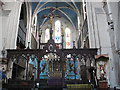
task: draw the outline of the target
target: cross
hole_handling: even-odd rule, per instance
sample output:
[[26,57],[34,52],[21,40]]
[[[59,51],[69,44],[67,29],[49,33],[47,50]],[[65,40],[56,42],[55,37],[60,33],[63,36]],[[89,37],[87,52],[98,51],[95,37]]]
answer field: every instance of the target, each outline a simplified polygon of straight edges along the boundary
[[54,8],[51,7],[50,9],[50,13],[47,17],[47,15],[43,15],[40,17],[45,18],[49,18],[50,20],[49,19],[50,27],[50,39],[52,39],[53,30],[52,29],[52,22],[54,17],[60,17],[60,15],[53,15],[53,13],[52,13],[54,9]]

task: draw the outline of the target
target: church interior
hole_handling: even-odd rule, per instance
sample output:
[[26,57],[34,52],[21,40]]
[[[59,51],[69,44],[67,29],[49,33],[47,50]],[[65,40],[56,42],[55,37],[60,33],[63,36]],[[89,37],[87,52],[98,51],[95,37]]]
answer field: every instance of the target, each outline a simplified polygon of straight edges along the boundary
[[48,89],[53,90],[88,90],[98,90],[96,89],[105,90],[110,90],[108,89],[119,90],[120,88],[120,38],[120,0],[97,0],[99,1],[91,0],[31,0],[0,0],[0,90],[44,90]]

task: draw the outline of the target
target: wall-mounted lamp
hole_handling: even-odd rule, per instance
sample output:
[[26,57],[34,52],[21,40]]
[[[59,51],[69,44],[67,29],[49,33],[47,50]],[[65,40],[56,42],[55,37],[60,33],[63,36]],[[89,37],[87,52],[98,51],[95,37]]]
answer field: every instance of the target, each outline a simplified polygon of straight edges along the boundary
[[113,21],[108,22],[108,25],[110,25],[110,28],[113,29],[114,29]]
[[108,25],[113,24],[112,20],[111,22],[108,22]]

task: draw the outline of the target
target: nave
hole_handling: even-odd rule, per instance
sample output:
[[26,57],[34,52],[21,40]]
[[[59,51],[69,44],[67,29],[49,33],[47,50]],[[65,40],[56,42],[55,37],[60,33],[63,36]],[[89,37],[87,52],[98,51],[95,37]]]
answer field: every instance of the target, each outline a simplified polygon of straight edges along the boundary
[[31,1],[23,0],[12,0],[8,1],[4,0],[0,0],[0,89],[17,90],[25,90],[58,89],[67,90],[72,89],[103,89],[120,89],[120,44],[119,40],[120,36],[120,2],[116,0],[117,1],[105,0],[99,0],[95,1],[93,0],[89,1],[85,0],[58,0],[60,1],[52,0],[29,0]]

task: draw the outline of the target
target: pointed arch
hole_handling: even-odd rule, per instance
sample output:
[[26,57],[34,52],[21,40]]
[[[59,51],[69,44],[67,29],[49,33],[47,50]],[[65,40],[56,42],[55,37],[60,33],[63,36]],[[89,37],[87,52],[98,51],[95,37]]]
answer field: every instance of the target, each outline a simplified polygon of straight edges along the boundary
[[55,43],[60,43],[61,41],[61,37],[60,39],[61,33],[61,24],[60,20],[57,20],[55,23]]
[[67,49],[70,48],[70,29],[67,27],[65,30],[65,35],[66,43],[66,47]]
[[49,32],[49,28],[48,27],[45,31],[45,43],[47,43],[50,38]]

